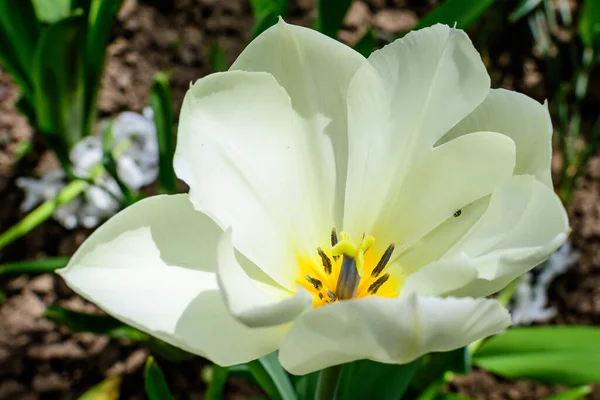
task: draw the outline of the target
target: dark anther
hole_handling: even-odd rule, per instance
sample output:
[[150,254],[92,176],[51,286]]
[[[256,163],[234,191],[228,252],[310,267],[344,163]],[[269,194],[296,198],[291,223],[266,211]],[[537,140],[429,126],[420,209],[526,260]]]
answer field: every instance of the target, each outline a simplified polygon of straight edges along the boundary
[[385,274],[379,278],[373,283],[369,286],[368,291],[370,294],[374,295],[389,278],[389,274]]
[[453,215],[455,218],[460,216],[462,214],[462,210],[460,209],[458,209]]
[[319,299],[322,300],[323,300],[324,297],[322,293],[319,292],[318,295]]
[[[335,227],[333,227],[331,233],[331,244],[333,248],[338,242],[338,240],[337,231]],[[334,260],[337,260],[339,256],[333,256]]]
[[335,302],[338,298],[335,293],[328,289],[326,289],[326,292],[328,296],[331,300],[331,302]]
[[381,273],[389,261],[392,254],[396,246],[392,243],[386,250],[377,264],[375,268],[371,271],[371,276],[376,277]]
[[316,290],[320,290],[323,288],[323,284],[322,283],[319,279],[313,278],[307,274],[305,275],[305,279],[313,285]]
[[320,248],[317,248],[318,253],[321,257],[324,270],[328,275],[332,273],[332,265],[331,261],[324,251],[319,247]]
[[333,248],[338,242],[338,239],[337,232],[336,228],[334,227],[331,232],[331,244]]

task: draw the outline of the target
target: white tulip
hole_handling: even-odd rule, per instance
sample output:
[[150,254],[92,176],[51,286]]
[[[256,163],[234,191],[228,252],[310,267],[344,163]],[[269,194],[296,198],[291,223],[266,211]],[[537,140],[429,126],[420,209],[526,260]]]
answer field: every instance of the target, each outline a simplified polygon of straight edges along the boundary
[[505,329],[511,323],[509,314],[497,301],[481,298],[497,291],[551,255],[565,240],[569,225],[564,208],[552,189],[550,174],[551,128],[547,108],[524,95],[504,90],[491,90],[489,75],[465,32],[440,25],[414,32],[374,53],[368,60],[350,48],[316,32],[280,21],[249,45],[228,72],[213,74],[195,82],[184,99],[180,119],[175,164],[176,174],[190,186],[189,194],[151,197],[127,208],[98,229],[81,247],[61,274],[73,289],[114,316],[169,343],[223,365],[242,364],[278,349],[282,366],[297,375],[360,359],[369,359],[385,363],[406,363],[428,352],[454,349]]

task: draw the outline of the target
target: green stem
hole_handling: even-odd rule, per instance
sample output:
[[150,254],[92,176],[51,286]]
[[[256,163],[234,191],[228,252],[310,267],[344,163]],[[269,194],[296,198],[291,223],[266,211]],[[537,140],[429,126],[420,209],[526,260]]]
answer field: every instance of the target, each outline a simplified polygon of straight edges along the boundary
[[76,180],[70,183],[60,192],[56,198],[45,202],[32,211],[16,224],[0,235],[0,249],[1,249],[29,232],[51,216],[56,209],[61,205],[71,201],[83,192],[88,185],[86,181]]
[[341,365],[337,365],[325,369],[320,372],[318,382],[316,394],[316,400],[330,400],[334,399],[336,394],[343,366]]

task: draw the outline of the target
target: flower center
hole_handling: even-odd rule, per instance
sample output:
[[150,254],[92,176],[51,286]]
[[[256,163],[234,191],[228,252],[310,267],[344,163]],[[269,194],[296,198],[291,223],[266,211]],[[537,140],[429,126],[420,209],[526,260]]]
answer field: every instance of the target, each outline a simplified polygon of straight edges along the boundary
[[319,258],[299,259],[301,273],[296,281],[314,295],[314,307],[341,300],[371,296],[394,297],[398,295],[398,280],[385,271],[395,247],[392,242],[384,252],[378,252],[374,249],[375,239],[371,236],[364,236],[358,245],[351,241],[345,232],[340,232],[339,237],[334,227],[331,234],[331,248],[324,250],[320,247],[316,248]]

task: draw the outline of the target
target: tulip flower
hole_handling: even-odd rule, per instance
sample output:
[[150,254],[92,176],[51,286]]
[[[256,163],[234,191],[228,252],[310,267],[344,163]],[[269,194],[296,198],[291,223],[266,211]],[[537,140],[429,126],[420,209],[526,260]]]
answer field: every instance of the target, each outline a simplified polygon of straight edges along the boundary
[[550,171],[552,129],[546,106],[516,92],[490,88],[490,80],[480,57],[465,32],[441,24],[411,33],[365,58],[346,46],[312,30],[279,22],[251,43],[227,72],[211,74],[191,86],[182,105],[174,165],[178,177],[189,185],[189,194],[155,196],[138,202],[116,215],[91,235],[60,273],[71,288],[115,317],[169,343],[225,366],[247,362],[279,349],[279,361],[290,373],[303,374],[363,358],[385,363],[406,363],[428,352],[452,350],[505,329],[511,322],[509,313],[495,300],[486,298],[550,256],[564,241],[569,231],[566,213],[552,186]]

